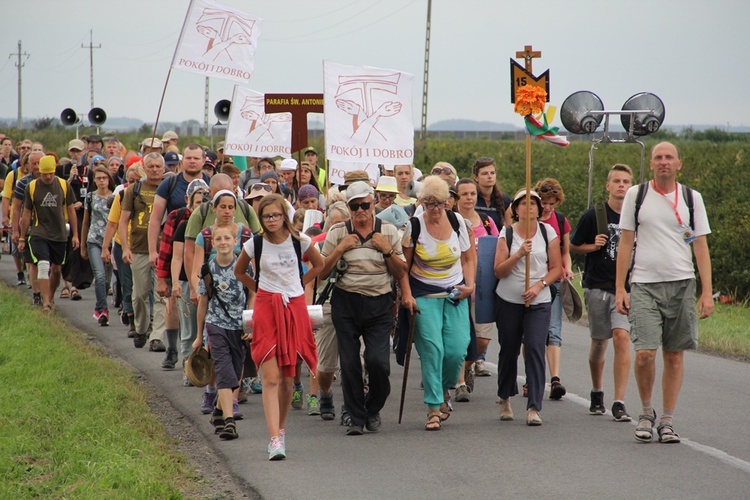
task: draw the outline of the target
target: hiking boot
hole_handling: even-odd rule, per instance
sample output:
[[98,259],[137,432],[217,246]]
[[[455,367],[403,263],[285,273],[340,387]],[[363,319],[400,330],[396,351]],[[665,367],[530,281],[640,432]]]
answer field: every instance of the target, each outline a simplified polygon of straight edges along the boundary
[[474,365],[474,372],[477,377],[487,377],[492,376],[490,372],[485,366],[485,362],[482,360],[477,360]]
[[42,293],[38,292],[33,294],[33,298],[32,305],[35,306],[42,306],[43,304],[41,294]]
[[239,407],[238,399],[234,399],[233,402],[233,417],[235,420],[239,420],[243,419],[244,416],[242,412]]
[[251,380],[250,387],[250,389],[253,394],[261,394],[263,389],[261,379],[257,377],[256,377]]
[[464,368],[464,382],[469,393],[473,392],[475,385],[475,375],[470,366]]
[[555,400],[559,400],[566,394],[566,390],[564,386],[560,383],[559,379],[555,379],[551,382],[550,393],[550,399]]
[[606,410],[604,404],[604,393],[601,391],[591,391],[590,396],[591,402],[589,412],[592,415],[602,415],[606,413]]
[[345,405],[342,405],[341,410],[340,424],[347,427],[352,423],[350,414],[349,413]]
[[204,392],[202,398],[202,402],[200,408],[202,414],[208,414],[215,410],[214,408],[217,396],[217,393]]
[[238,403],[242,404],[247,402],[248,400],[248,396],[244,388],[244,384],[240,386],[238,393],[238,400],[237,398]]
[[618,401],[613,404],[611,409],[614,421],[621,422],[629,422],[633,420],[626,411],[624,404]]
[[224,424],[222,429],[219,433],[219,438],[226,440],[231,440],[239,438],[236,428],[235,419],[232,417],[228,417],[224,420]]
[[455,391],[454,400],[457,402],[470,402],[469,392],[466,384],[461,384],[456,387]]
[[303,403],[302,399],[303,393],[303,389],[301,384],[298,386],[295,384],[293,388],[293,391],[291,403],[291,409],[299,410],[303,408]]
[[166,351],[166,347],[162,341],[158,339],[154,339],[149,342],[149,351],[152,352],[164,352]]
[[283,460],[286,458],[285,445],[280,436],[274,436],[271,440],[268,446],[269,459],[270,461]]
[[109,324],[109,318],[108,309],[106,308],[99,313],[98,322],[101,326],[108,326]]
[[17,272],[17,286],[27,285],[26,284],[28,283],[26,281],[24,272]]
[[174,349],[168,349],[165,357],[161,365],[163,369],[167,370],[171,370],[175,368],[175,366],[178,361],[178,352]]
[[123,326],[129,326],[131,323],[131,319],[130,315],[124,312],[120,312],[120,320]]
[[319,402],[320,410],[320,415],[323,420],[335,420],[335,410],[333,402],[333,394],[331,390],[330,392],[326,393],[320,392]]
[[372,415],[368,415],[365,426],[368,431],[373,432],[378,432],[381,428],[382,421],[379,413]]
[[350,422],[347,426],[346,430],[346,434],[347,436],[356,435],[362,435],[363,433],[363,427],[355,424],[354,423],[350,421]]
[[133,340],[134,347],[139,348],[143,348],[146,344],[148,338],[147,334],[139,334],[133,330],[134,331]]
[[314,395],[308,394],[306,398],[308,406],[308,416],[316,416],[321,414],[318,398]]

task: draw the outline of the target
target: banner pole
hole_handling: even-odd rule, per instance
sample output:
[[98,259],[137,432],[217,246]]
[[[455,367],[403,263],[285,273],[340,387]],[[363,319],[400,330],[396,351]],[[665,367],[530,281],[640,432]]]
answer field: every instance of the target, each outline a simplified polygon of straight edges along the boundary
[[[526,207],[525,230],[525,239],[529,239],[531,230],[530,203],[531,198],[530,194],[531,184],[531,135],[527,131],[526,138]],[[528,290],[530,286],[530,255],[527,255],[525,261],[525,289]],[[529,307],[531,303],[527,301],[524,306]]]

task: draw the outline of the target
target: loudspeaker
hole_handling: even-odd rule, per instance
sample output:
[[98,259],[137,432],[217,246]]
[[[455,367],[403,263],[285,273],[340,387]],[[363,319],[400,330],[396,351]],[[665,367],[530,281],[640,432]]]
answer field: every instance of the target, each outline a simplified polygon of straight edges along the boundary
[[649,112],[643,113],[637,113],[633,115],[625,114],[621,114],[621,122],[626,131],[630,131],[631,119],[631,115],[634,119],[633,130],[633,135],[638,136],[644,136],[658,131],[665,118],[665,108],[663,103],[659,97],[651,93],[643,92],[634,95],[627,100],[622,108],[623,111],[636,110],[649,110]]
[[60,119],[62,124],[67,126],[68,125],[72,125],[78,123],[80,120],[78,116],[75,111],[71,108],[66,108],[61,112]]
[[228,120],[231,106],[231,100],[224,99],[219,101],[215,104],[214,113],[218,120],[225,122]]
[[590,134],[596,131],[603,119],[603,115],[593,115],[589,111],[603,111],[604,107],[600,98],[594,93],[587,91],[579,91],[568,96],[561,106],[560,117],[565,128],[570,132],[576,134]]
[[418,198],[422,190],[423,184],[420,182],[415,180],[411,180],[408,184],[405,190],[404,194],[409,197]]
[[106,112],[102,108],[94,107],[89,111],[88,115],[88,119],[91,124],[97,126],[101,125],[105,123],[107,118]]

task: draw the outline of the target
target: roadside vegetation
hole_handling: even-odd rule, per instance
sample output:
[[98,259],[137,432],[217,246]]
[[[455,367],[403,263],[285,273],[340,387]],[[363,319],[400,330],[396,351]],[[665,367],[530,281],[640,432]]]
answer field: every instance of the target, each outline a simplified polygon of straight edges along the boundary
[[175,451],[175,443],[166,436],[164,429],[147,405],[148,391],[139,385],[130,371],[86,342],[84,334],[54,316],[43,316],[39,309],[30,307],[25,296],[0,283],[0,382],[0,498],[180,498],[200,495],[201,479],[186,461],[185,457]]

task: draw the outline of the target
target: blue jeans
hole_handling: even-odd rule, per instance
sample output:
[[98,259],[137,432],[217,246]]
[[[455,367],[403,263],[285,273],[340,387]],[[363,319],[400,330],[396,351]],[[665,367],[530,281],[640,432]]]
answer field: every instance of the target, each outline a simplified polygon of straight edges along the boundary
[[551,304],[551,311],[550,324],[548,332],[547,345],[561,347],[561,342],[563,305],[560,296],[560,288],[561,282],[557,282],[552,285],[557,289],[557,296]]
[[115,259],[118,269],[122,290],[122,302],[123,312],[130,315],[133,315],[132,296],[132,273],[129,264],[124,263],[122,259],[122,246],[115,242],[112,254]]
[[101,257],[102,251],[101,245],[93,242],[88,242],[87,247],[89,256],[89,260],[94,276],[94,281],[96,300],[95,311],[100,312],[107,309],[107,283],[105,265]]

